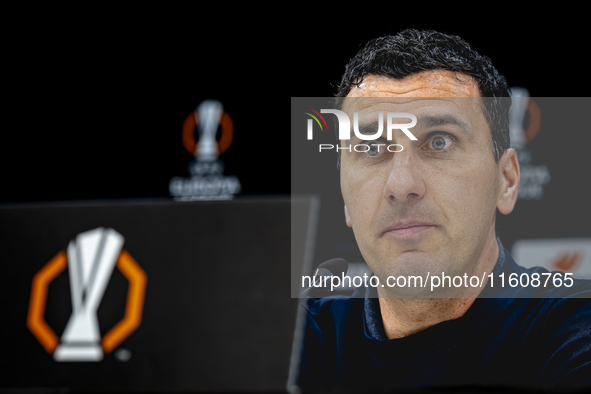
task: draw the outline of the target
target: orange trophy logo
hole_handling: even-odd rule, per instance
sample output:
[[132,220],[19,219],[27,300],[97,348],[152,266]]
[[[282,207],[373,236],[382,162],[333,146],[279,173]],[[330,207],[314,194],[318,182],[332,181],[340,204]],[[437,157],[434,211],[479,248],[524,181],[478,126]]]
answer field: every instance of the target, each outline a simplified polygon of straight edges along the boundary
[[[27,320],[27,326],[43,346],[47,352],[52,353],[56,361],[101,361],[104,354],[112,351],[140,325],[147,278],[145,273],[126,250],[121,249],[125,238],[113,229],[98,228],[80,234],[70,242],[66,252],[61,251],[34,276]],[[129,287],[125,315],[123,319],[101,338],[98,324],[97,311],[107,285],[116,266],[129,281]],[[60,339],[57,336],[44,320],[44,316],[48,285],[68,266],[71,290],[72,314]]]

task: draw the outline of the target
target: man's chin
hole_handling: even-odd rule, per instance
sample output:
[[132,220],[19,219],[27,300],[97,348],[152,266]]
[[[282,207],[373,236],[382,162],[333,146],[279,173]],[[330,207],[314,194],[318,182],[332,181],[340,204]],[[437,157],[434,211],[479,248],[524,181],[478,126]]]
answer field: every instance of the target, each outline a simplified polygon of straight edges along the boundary
[[429,253],[418,250],[411,250],[398,253],[395,257],[388,260],[380,262],[380,266],[378,270],[380,275],[391,276],[425,276],[436,271],[441,271],[441,267],[444,266],[442,259],[443,255],[435,253]]

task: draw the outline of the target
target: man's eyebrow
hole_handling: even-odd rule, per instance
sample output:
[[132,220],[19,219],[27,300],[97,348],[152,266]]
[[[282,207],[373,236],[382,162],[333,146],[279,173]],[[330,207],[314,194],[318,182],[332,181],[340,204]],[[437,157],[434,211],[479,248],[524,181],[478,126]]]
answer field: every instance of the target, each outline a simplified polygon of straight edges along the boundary
[[441,115],[422,115],[417,118],[417,126],[424,128],[431,128],[439,126],[447,125],[451,125],[456,126],[463,132],[469,136],[472,136],[472,128],[469,123],[459,117],[452,114],[443,114]]
[[[368,134],[375,135],[379,127],[379,124],[377,120],[375,121],[371,121],[373,122],[359,124],[359,132],[362,134]],[[384,121],[383,125],[383,129],[382,132],[386,132],[386,124]]]
[[[446,125],[452,125],[456,126],[467,135],[471,137],[473,136],[472,127],[464,120],[452,114],[443,114],[441,115],[421,115],[417,117],[417,126],[424,128],[431,128]],[[359,125],[359,132],[362,134],[375,134],[379,126],[378,120],[367,123],[363,123]],[[384,118],[383,131],[384,133],[387,129],[386,123]],[[410,123],[410,119],[408,119],[408,123]]]

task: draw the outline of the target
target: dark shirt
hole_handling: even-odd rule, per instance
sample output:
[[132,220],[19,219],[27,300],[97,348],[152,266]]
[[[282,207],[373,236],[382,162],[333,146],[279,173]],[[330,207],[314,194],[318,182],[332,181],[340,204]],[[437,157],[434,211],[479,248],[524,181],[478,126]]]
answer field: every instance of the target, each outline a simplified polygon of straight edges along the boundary
[[501,273],[505,273],[505,287],[489,283],[467,312],[460,318],[442,322],[410,336],[389,340],[385,335],[378,299],[370,297],[374,288],[358,288],[349,296],[335,296],[308,299],[304,305],[307,315],[299,381],[299,386],[305,391],[344,390],[390,390],[399,388],[476,386],[481,387],[536,388],[591,387],[591,281],[575,280],[571,287],[510,287],[507,282],[510,273],[541,273],[549,271],[539,267],[528,269],[518,266],[499,241],[499,256],[494,273],[496,281]]

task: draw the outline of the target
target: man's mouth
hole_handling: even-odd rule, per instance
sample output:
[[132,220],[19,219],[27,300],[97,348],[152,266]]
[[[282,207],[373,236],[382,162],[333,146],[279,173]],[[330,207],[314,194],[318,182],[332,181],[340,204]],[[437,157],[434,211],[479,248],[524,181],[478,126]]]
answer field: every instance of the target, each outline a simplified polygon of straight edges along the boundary
[[428,222],[408,221],[405,222],[398,222],[387,228],[384,232],[384,234],[388,234],[397,238],[406,239],[414,237],[436,226]]

